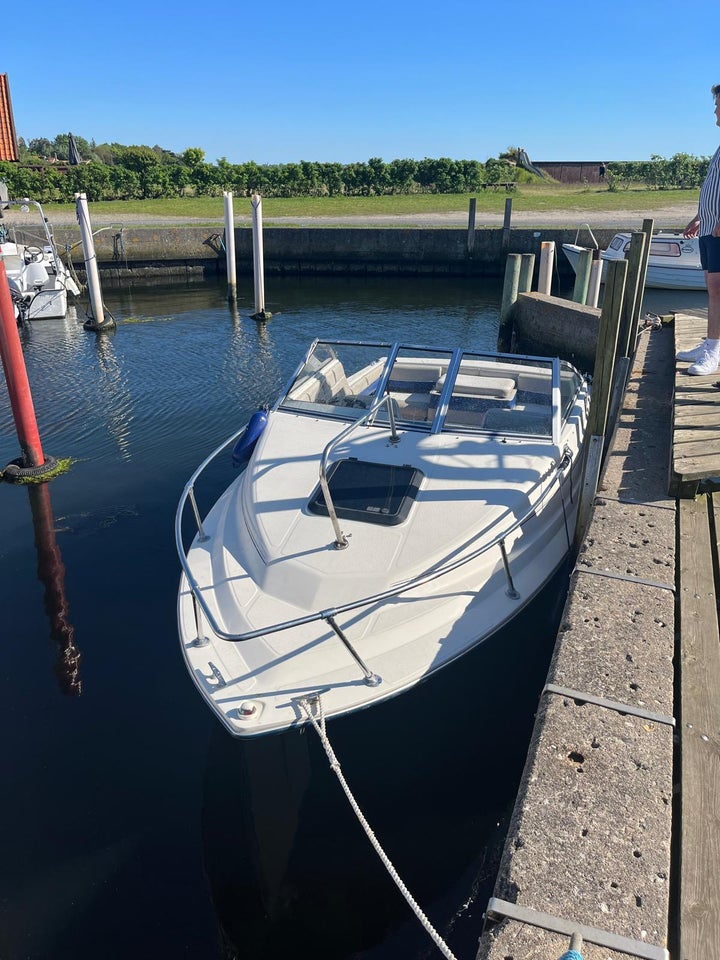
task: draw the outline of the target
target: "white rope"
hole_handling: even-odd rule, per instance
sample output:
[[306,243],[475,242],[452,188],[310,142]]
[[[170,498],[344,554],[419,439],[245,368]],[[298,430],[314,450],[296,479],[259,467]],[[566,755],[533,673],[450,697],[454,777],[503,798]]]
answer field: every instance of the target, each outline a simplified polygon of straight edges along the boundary
[[[398,888],[423,926],[447,960],[456,960],[455,956],[434,928],[399,876],[392,863],[382,848],[353,795],[345,779],[341,768],[327,735],[321,698],[319,695],[311,700],[299,699],[298,703],[304,710],[319,736],[333,771],[337,777],[355,814],[379,857]],[[312,706],[317,705],[318,709],[319,723]]]

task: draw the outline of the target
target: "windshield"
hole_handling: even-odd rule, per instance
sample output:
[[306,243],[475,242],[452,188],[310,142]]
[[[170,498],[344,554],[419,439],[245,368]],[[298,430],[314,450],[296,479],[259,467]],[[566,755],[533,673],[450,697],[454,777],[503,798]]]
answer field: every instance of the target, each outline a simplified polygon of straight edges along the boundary
[[[358,419],[381,395],[392,397],[394,418],[404,427],[432,432],[468,432],[553,438],[553,419],[567,418],[582,382],[580,374],[568,363],[538,358],[518,357],[382,344],[317,342],[300,368],[279,404],[281,408]],[[388,423],[389,415],[385,405],[374,415],[377,422]]]

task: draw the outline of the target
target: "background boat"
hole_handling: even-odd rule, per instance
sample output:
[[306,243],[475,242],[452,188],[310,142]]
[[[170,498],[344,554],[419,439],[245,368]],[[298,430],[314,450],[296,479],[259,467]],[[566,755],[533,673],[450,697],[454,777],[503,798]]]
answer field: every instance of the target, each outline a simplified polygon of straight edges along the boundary
[[[49,221],[45,216],[41,204],[26,197],[20,200],[9,200],[1,204],[0,218],[0,261],[4,264],[18,321],[46,319],[63,319],[68,315],[68,293],[78,297],[80,289],[60,257]],[[18,206],[23,214],[28,212],[33,205],[38,211],[40,222],[38,226],[32,226],[14,216],[8,216],[3,212]]]
[[[645,288],[688,290],[706,290],[705,277],[700,262],[697,238],[684,238],[681,233],[659,232],[652,236],[646,279]],[[614,236],[607,249],[599,254],[604,261],[624,259],[628,251],[631,239],[631,232],[619,232]],[[588,248],[577,243],[563,244],[561,249],[576,272],[581,251]],[[606,271],[603,266],[603,278]]]

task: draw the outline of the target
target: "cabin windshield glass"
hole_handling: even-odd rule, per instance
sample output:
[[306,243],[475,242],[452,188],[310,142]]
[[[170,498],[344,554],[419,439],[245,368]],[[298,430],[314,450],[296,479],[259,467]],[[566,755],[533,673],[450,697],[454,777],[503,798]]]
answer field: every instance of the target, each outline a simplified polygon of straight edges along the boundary
[[386,345],[336,342],[318,342],[294,379],[280,403],[281,407],[300,411],[341,416],[351,419],[359,417],[374,401],[390,347]]
[[445,431],[479,429],[492,433],[540,436],[548,439],[552,437],[552,361],[490,356],[464,352],[450,394],[443,392],[444,382],[442,377],[436,385],[445,413],[443,427]]
[[[440,379],[446,374],[452,358],[452,352],[401,346],[390,369],[384,392],[390,395],[394,401],[393,410],[396,420],[404,426],[410,426],[430,431],[436,414],[438,394],[437,385]],[[389,417],[387,409],[383,407],[378,412],[376,421],[388,421]]]
[[[539,358],[438,350],[398,345],[322,341],[315,345],[278,404],[279,408],[351,420],[361,417],[381,395],[391,397],[395,420],[402,428],[431,432],[481,432],[496,435],[513,435],[552,439],[554,417],[559,432],[559,421],[568,417],[583,379],[570,363],[559,362],[559,390],[553,397],[554,361]],[[373,415],[376,423],[389,423],[389,412],[385,404]]]

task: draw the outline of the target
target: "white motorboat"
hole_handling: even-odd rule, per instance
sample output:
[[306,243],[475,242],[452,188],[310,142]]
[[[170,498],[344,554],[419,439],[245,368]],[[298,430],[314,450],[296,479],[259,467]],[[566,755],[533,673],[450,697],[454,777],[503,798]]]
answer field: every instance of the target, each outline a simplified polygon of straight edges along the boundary
[[[652,236],[649,254],[645,286],[649,288],[670,289],[706,289],[705,276],[700,263],[698,238],[684,238],[681,233],[659,232]],[[631,232],[619,232],[614,236],[607,249],[599,254],[604,261],[624,259],[630,247]],[[572,267],[576,271],[581,251],[588,248],[578,244],[576,239],[576,243],[563,243],[562,248]],[[603,264],[603,276],[606,269]]]
[[[458,658],[510,621],[539,591],[566,558],[573,539],[589,388],[579,371],[561,360],[389,344],[315,341],[273,409],[262,409],[199,466],[186,485],[177,509],[175,533],[182,569],[178,601],[179,637],[189,673],[206,702],[234,736],[251,737],[303,724],[320,703],[325,718],[348,714],[404,692]],[[233,461],[248,463],[202,520],[194,490],[203,471],[234,443]]]
[[[25,198],[20,200],[3,201],[1,207],[20,206],[24,212],[28,212],[31,204],[39,212],[43,232],[42,236],[32,237],[31,228],[23,227],[23,241],[18,241],[16,236],[20,228],[14,224],[11,228],[0,219],[0,262],[4,263],[16,315],[18,321],[44,319],[65,318],[68,308],[68,293],[79,296],[80,290],[60,258],[50,224],[38,202]],[[38,241],[30,243],[28,239]]]

